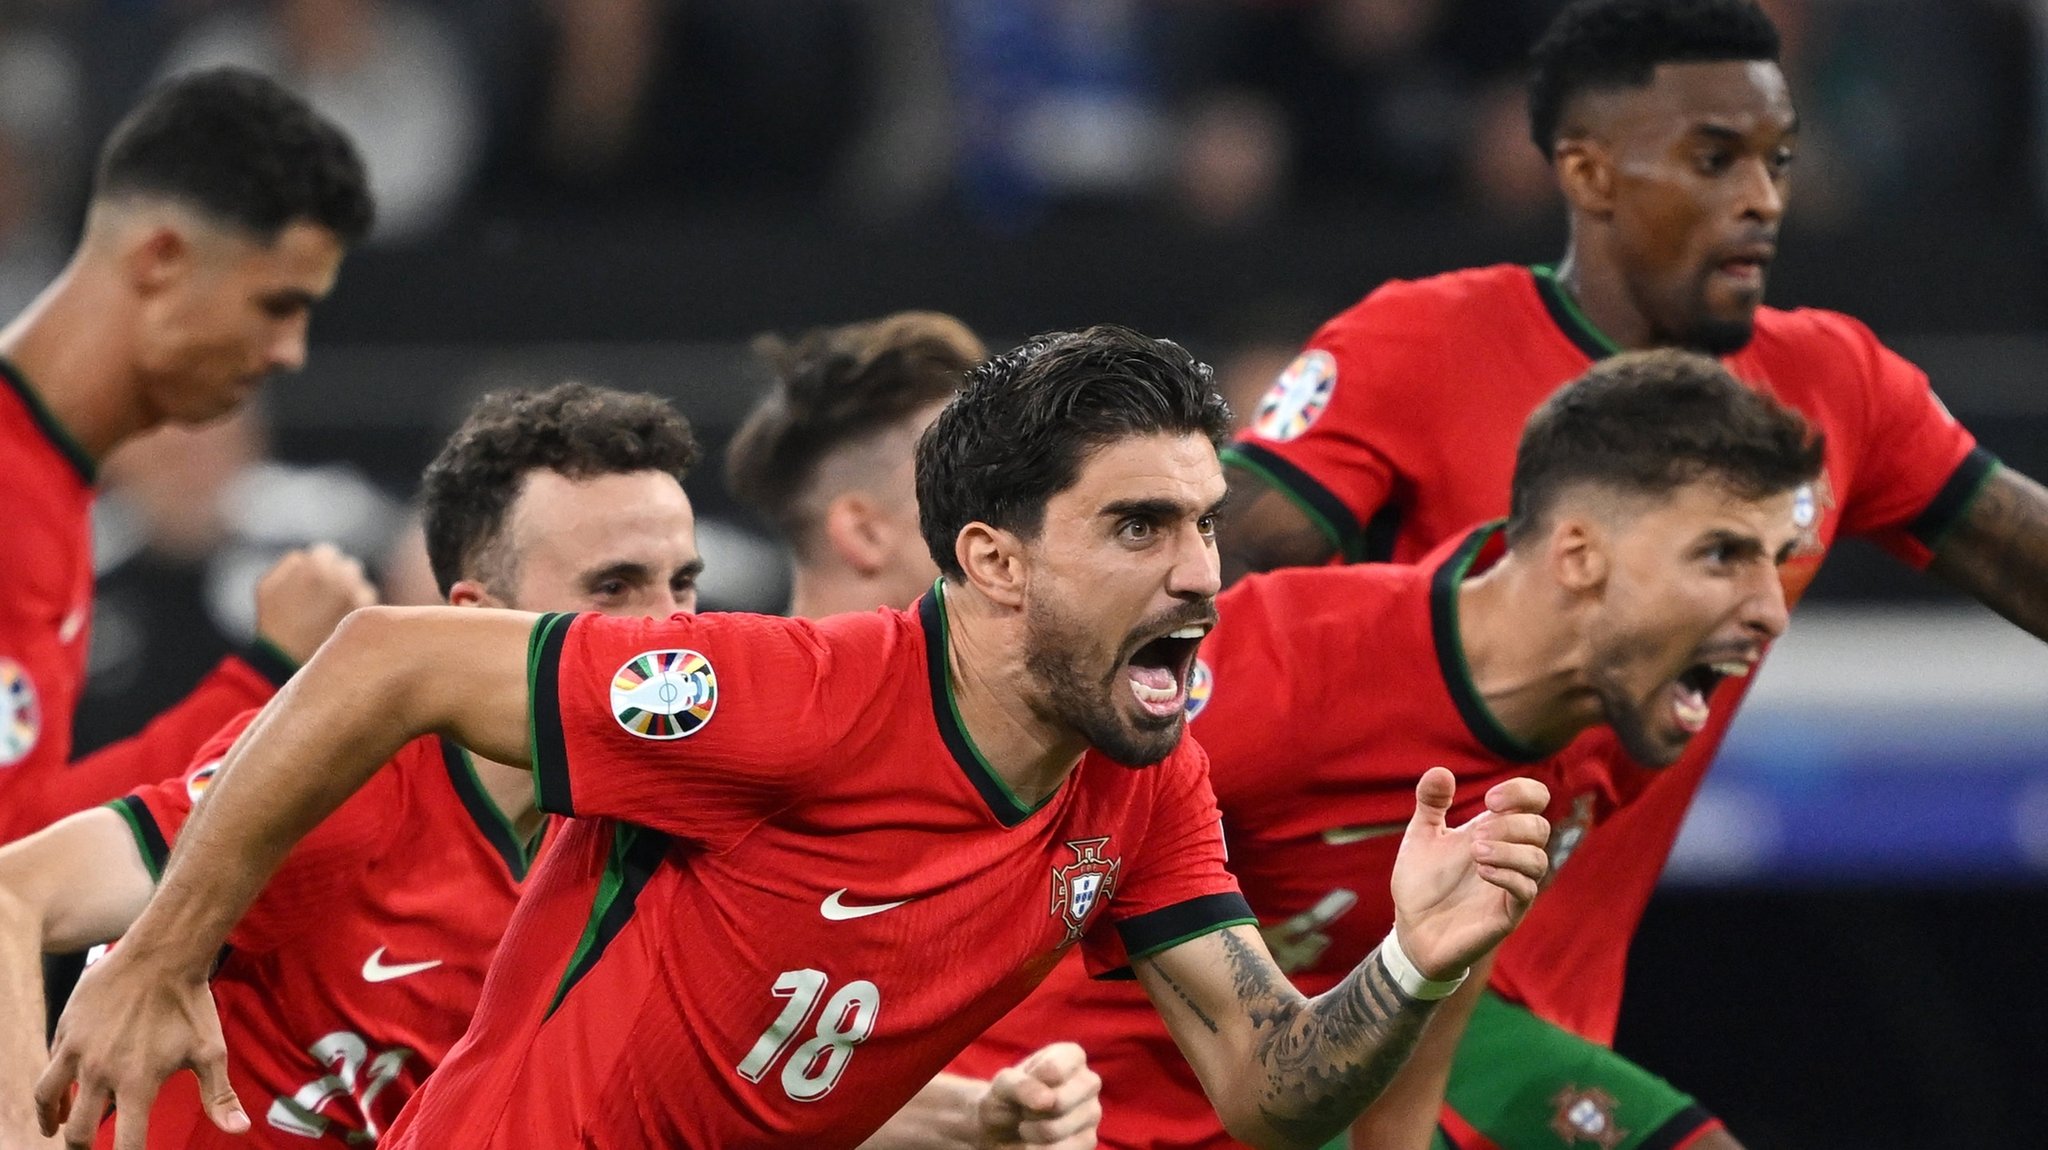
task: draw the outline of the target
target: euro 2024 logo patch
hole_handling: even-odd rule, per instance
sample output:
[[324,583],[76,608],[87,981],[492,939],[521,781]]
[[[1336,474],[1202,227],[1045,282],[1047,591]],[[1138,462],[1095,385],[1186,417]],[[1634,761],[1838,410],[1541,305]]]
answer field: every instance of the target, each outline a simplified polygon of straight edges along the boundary
[[1075,854],[1075,861],[1065,866],[1052,868],[1052,895],[1051,914],[1061,919],[1066,931],[1062,946],[1078,940],[1083,933],[1090,911],[1113,894],[1121,858],[1105,859],[1101,852],[1110,839],[1106,837],[1068,841],[1064,845]]
[[25,667],[11,659],[0,657],[0,767],[12,766],[25,758],[34,748],[41,732],[42,720],[37,690]]
[[1328,407],[1337,381],[1337,364],[1329,352],[1319,349],[1311,349],[1298,356],[1282,373],[1258,404],[1252,423],[1253,432],[1259,437],[1278,442],[1287,442],[1305,433]]
[[717,677],[708,659],[697,651],[672,649],[640,653],[621,667],[610,683],[610,704],[619,726],[635,736],[656,740],[679,739],[693,734],[711,720],[717,704]]
[[1207,663],[1198,657],[1191,672],[1184,707],[1186,720],[1191,721],[1198,717],[1212,697],[1214,687],[1213,674]]

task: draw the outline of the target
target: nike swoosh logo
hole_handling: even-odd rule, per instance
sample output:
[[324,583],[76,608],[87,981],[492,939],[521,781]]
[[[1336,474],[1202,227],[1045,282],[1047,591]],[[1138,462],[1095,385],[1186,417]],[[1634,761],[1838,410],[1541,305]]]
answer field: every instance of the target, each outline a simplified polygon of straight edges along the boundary
[[1338,846],[1352,844],[1403,832],[1408,824],[1404,822],[1348,826],[1327,829],[1321,832],[1322,841],[1327,845]]
[[829,921],[847,921],[866,917],[884,912],[906,904],[911,898],[887,903],[862,906],[846,906],[841,900],[849,888],[841,888],[828,895],[820,905],[821,915]]
[[388,965],[382,961],[385,954],[385,947],[379,947],[366,961],[362,969],[362,976],[366,982],[380,983],[412,975],[441,965],[443,960],[431,960],[423,962]]

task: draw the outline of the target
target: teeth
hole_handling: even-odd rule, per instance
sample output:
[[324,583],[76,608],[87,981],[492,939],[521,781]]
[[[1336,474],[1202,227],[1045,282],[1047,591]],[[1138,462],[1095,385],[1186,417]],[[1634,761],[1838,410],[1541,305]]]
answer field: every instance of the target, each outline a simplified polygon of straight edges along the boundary
[[1134,693],[1141,702],[1156,704],[1163,704],[1173,702],[1179,695],[1179,685],[1165,688],[1155,688],[1134,680],[1129,680]]
[[1752,665],[1744,661],[1729,661],[1710,664],[1712,670],[1725,677],[1746,677],[1751,673]]
[[1207,629],[1204,625],[1192,624],[1177,629],[1169,633],[1166,637],[1174,639],[1199,639],[1204,637]]

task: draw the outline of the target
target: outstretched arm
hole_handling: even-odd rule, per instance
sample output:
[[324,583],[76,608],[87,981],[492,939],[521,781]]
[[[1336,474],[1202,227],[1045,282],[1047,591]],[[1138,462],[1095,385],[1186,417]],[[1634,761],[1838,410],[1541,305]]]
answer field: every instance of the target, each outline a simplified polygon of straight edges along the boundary
[[1349,1145],[1357,1150],[1428,1150],[1441,1117],[1456,1051],[1487,982],[1493,961],[1491,955],[1475,964],[1465,984],[1435,1009],[1411,1056],[1379,1098],[1370,1104],[1352,1127]]
[[1350,1124],[1386,1087],[1416,1044],[1435,1004],[1520,921],[1547,868],[1546,789],[1533,779],[1511,779],[1488,792],[1486,811],[1459,828],[1444,822],[1455,788],[1450,771],[1433,767],[1417,785],[1418,807],[1404,839],[1392,878],[1396,930],[1337,987],[1311,1000],[1301,995],[1280,972],[1255,929],[1241,926],[1207,935],[1137,962],[1134,967],[1232,1135],[1261,1148],[1316,1148]]
[[71,953],[119,936],[134,920],[153,890],[153,879],[123,819],[111,809],[100,808],[75,814],[0,850],[0,1149],[48,1145],[38,1131],[32,1100],[33,1087],[47,1060],[42,958],[47,953]]
[[525,655],[534,616],[509,611],[439,608],[368,608],[351,616],[236,742],[208,795],[184,830],[158,892],[117,948],[82,979],[59,1027],[49,1066],[34,1092],[45,1130],[63,1123],[66,1145],[88,1147],[108,1103],[118,1106],[116,1150],[142,1150],[147,1115],[163,1080],[181,1068],[197,1071],[208,1113],[224,1129],[239,1133],[248,1123],[228,1085],[219,1025],[206,984],[207,969],[222,940],[293,845],[360,786],[408,740],[436,730],[499,762],[525,763],[528,698]]
[[2035,636],[2048,640],[2048,488],[2007,467],[1994,472],[1938,547],[1928,570],[1963,590]]

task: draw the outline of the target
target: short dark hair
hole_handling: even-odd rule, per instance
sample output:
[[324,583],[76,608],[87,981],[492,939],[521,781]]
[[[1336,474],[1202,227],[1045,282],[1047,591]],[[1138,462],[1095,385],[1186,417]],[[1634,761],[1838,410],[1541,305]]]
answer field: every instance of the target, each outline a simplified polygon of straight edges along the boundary
[[421,486],[422,520],[430,566],[444,597],[465,576],[489,581],[503,576],[497,551],[507,514],[530,472],[546,469],[574,480],[645,471],[664,471],[681,483],[698,459],[698,447],[690,423],[665,398],[571,382],[540,391],[501,391],[482,396],[424,473]]
[[375,211],[362,159],[347,135],[299,96],[259,73],[240,68],[219,68],[180,74],[153,88],[114,129],[100,155],[92,194],[97,201],[139,196],[174,200],[270,242],[290,224],[303,220],[326,228],[348,245],[368,234]]
[[1716,359],[1677,348],[1619,354],[1601,361],[1546,400],[1528,420],[1519,445],[1512,482],[1507,537],[1512,546],[1539,530],[1562,492],[1578,485],[1596,485],[1638,495],[1662,495],[1699,480],[1713,480],[1741,498],[1758,499],[1790,491],[1820,474],[1825,442],[1799,413],[1734,378]]
[[1214,387],[1211,368],[1171,341],[1149,338],[1120,325],[1099,325],[1082,331],[1045,333],[973,370],[964,389],[921,436],[915,459],[921,530],[934,563],[950,578],[964,577],[955,549],[959,532],[974,521],[1032,538],[1042,526],[1047,501],[1074,483],[1087,457],[1101,447],[1127,438],[1157,434],[1199,434],[1220,447],[1230,429],[1230,409]]
[[984,343],[960,320],[934,312],[908,311],[866,322],[812,329],[791,342],[765,335],[754,342],[757,355],[769,364],[775,378],[771,389],[751,412],[728,447],[726,465],[729,488],[740,501],[772,523],[800,551],[809,532],[805,497],[823,459],[957,393],[968,371],[988,357]]
[[1647,86],[1660,64],[1764,60],[1777,61],[1781,50],[1777,29],[1755,0],[1575,0],[1558,13],[1532,51],[1529,96],[1531,139],[1547,159],[1552,155],[1567,104],[1584,91]]

